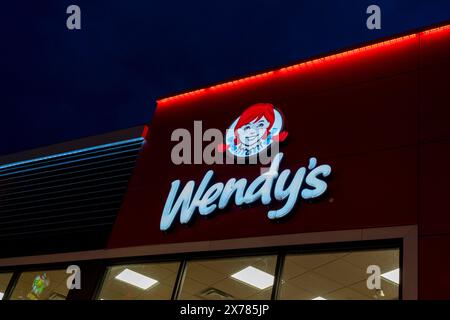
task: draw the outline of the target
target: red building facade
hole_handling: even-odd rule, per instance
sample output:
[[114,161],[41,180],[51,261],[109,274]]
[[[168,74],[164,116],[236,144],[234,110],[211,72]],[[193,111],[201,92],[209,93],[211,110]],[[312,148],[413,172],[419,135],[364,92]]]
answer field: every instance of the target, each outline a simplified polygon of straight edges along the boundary
[[[28,230],[57,222],[27,225],[8,240],[27,249],[20,253],[3,252],[0,261],[0,291],[6,298],[23,299],[32,275],[43,276],[39,270],[61,268],[60,273],[46,273],[55,278],[61,277],[68,264],[80,265],[84,274],[82,290],[49,294],[49,298],[90,299],[149,298],[169,299],[205,297],[208,291],[225,298],[244,296],[249,299],[320,298],[327,292],[330,298],[373,298],[364,287],[367,266],[377,263],[377,252],[369,250],[383,248],[397,256],[396,269],[400,273],[396,291],[389,297],[405,299],[450,299],[450,256],[446,250],[450,243],[450,174],[446,166],[450,161],[450,26],[440,27],[413,32],[382,41],[304,61],[297,64],[158,100],[153,118],[140,137],[141,128],[82,144],[84,149],[44,158],[0,166],[0,181],[29,181],[19,175],[44,162],[37,174],[47,174],[50,166],[59,165],[71,175],[69,164],[91,161],[75,168],[76,179],[88,192],[74,196],[72,202],[89,201],[89,211],[70,211],[61,216],[80,216],[80,220],[66,219],[53,238],[41,232],[46,250],[34,255],[30,253],[39,248],[23,235],[34,232]],[[270,164],[228,163],[206,163],[202,153],[210,146],[213,153],[236,160],[230,153],[231,140],[209,141],[208,130],[217,129],[225,135],[228,128],[233,127],[246,109],[256,104],[275,107],[275,112],[266,116],[270,128],[283,122],[283,127],[265,134],[263,138],[280,139],[279,152],[283,154],[276,175],[263,199],[261,185],[250,193],[251,184],[263,176]],[[269,286],[250,290],[231,281],[240,272],[222,271],[231,261],[214,262],[212,257],[240,256],[243,252],[253,258],[233,265],[255,269],[262,260],[269,275]],[[189,163],[178,164],[173,161],[173,151],[180,141],[173,133],[180,129],[191,137]],[[146,282],[154,283],[141,292],[119,286],[116,281],[134,273],[147,274]],[[219,208],[226,182],[246,178],[245,187],[231,194],[229,202]],[[303,169],[304,175],[296,191],[276,190],[278,181],[285,174],[285,189]],[[320,166],[324,171],[316,177],[327,186],[319,193],[307,175]],[[113,206],[103,207],[93,193],[102,191],[102,200],[111,196],[110,186],[117,186]],[[334,265],[308,263],[311,253],[330,252],[317,260],[332,261]],[[322,289],[319,275],[337,280],[336,288]],[[301,283],[299,291],[289,294],[281,292],[286,282]],[[294,204],[282,218],[274,218],[272,212],[286,207],[292,195]],[[100,179],[87,183],[85,166],[92,166],[89,176],[102,173]],[[240,190],[257,196],[250,200],[235,201]],[[1,231],[15,229],[8,226],[15,217],[0,222]],[[357,267],[362,275],[356,284],[352,282],[352,270]],[[84,233],[65,232],[74,221]],[[163,211],[174,207],[172,220],[165,221]],[[112,176],[112,171],[129,173],[107,183]],[[196,194],[198,207],[190,212],[188,208]],[[184,195],[187,200],[177,210],[175,202]],[[303,274],[302,279],[288,278],[289,272]],[[210,278],[218,277],[217,281],[197,279],[209,273]],[[40,196],[27,200],[31,203],[42,201]],[[62,202],[57,209],[66,211],[68,206]],[[74,239],[86,239],[81,247]],[[201,182],[211,178],[201,191]],[[3,194],[13,194],[7,189],[2,189]],[[346,260],[345,254],[357,252]],[[151,296],[151,287],[159,293]],[[102,167],[95,167],[102,157]]]
[[[423,299],[434,298],[449,298],[450,278],[446,271],[450,266],[450,256],[444,253],[450,241],[449,201],[447,184],[450,178],[445,165],[450,157],[450,133],[449,118],[450,28],[445,27],[406,35],[383,42],[303,62],[299,64],[223,84],[160,100],[146,136],[146,140],[109,242],[109,248],[144,245],[195,242],[230,239],[241,239],[245,248],[245,238],[331,231],[356,230],[388,227],[417,226],[418,256],[418,297]],[[287,168],[294,172],[301,166],[307,166],[309,157],[316,157],[320,163],[329,164],[332,168],[326,195],[315,203],[300,201],[285,221],[272,221],[267,218],[267,211],[283,205],[279,201],[268,205],[257,204],[247,207],[233,205],[215,214],[209,220],[199,216],[188,226],[180,225],[178,217],[169,233],[159,230],[161,214],[173,180],[180,179],[182,185],[191,179],[198,185],[208,170],[215,171],[214,182],[245,178],[251,181],[259,175],[260,165],[195,164],[187,165],[174,165],[171,160],[171,149],[176,143],[171,140],[171,133],[178,128],[187,128],[194,137],[193,122],[202,120],[203,131],[212,128],[228,128],[233,120],[248,106],[261,102],[273,104],[283,112],[289,137],[279,146],[284,155],[279,170]]]

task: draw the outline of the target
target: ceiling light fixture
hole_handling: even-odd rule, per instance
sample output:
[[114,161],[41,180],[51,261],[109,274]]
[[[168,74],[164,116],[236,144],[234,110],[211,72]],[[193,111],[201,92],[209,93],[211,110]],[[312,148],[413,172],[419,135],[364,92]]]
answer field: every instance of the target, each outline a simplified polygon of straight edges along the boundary
[[318,296],[312,299],[310,300],[328,300],[320,296]]
[[271,275],[265,272],[251,266],[249,266],[234,274],[230,276],[235,279],[236,279],[261,290],[263,290],[272,286],[274,281],[274,276]]
[[149,277],[148,277],[136,272],[129,269],[124,269],[121,273],[116,276],[115,279],[122,281],[142,289],[145,290],[157,284],[159,282],[158,281]]

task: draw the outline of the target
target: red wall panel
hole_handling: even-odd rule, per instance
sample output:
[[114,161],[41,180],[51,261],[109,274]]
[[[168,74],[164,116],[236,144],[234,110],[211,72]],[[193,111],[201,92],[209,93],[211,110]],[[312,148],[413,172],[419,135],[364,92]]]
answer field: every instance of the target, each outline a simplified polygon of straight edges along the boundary
[[[450,243],[450,172],[447,167],[450,162],[450,104],[450,28],[431,33],[427,32],[397,41],[271,72],[249,79],[209,88],[176,98],[164,99],[158,104],[140,156],[109,242],[109,248],[154,244],[235,238],[293,233],[419,224],[419,299],[450,299],[449,255],[445,253]],[[160,232],[159,227],[162,211],[173,180],[180,179],[183,185],[190,180],[200,182],[207,170],[215,170],[214,182],[225,182],[232,177],[252,180],[260,174],[260,165],[174,165],[171,161],[171,149],[176,143],[170,141],[171,133],[178,128],[186,128],[193,133],[193,121],[202,120],[204,131],[209,128],[226,129],[248,106],[259,102],[271,102],[284,113],[288,140],[280,146],[284,156],[279,171],[289,167],[293,171],[308,164],[309,156],[317,157],[318,163],[331,165],[332,173],[328,180],[328,191],[321,199],[311,202],[300,200],[288,218],[280,221],[271,221],[266,216],[268,210],[281,207],[282,203],[274,201],[269,205],[231,206],[226,210],[218,211],[207,219],[198,216],[187,226],[175,221],[174,226],[169,232]]]
[[427,67],[435,65],[440,65],[442,62],[449,61],[450,53],[450,44],[449,40],[450,34],[450,29],[448,26],[440,29],[436,29],[431,32],[424,31],[426,32],[421,33],[420,40],[420,61],[421,67]]
[[450,162],[450,140],[444,142],[430,143],[421,146],[420,153],[420,219],[419,231],[422,235],[441,234],[446,233],[450,234],[450,170],[448,169]]
[[448,249],[450,242],[450,234],[445,235],[420,237],[419,245],[419,299],[450,299],[450,277],[449,273],[450,267],[450,256],[448,253]]
[[420,70],[420,137],[422,142],[450,139],[450,124],[449,126],[450,112],[449,102],[450,100],[450,52],[449,52],[446,60],[440,60],[433,66],[429,66]]
[[[418,38],[410,38],[401,42],[310,65],[291,71],[278,72],[268,77],[222,89],[211,90],[203,94],[159,104],[147,135],[147,141],[139,160],[110,241],[109,247],[247,237],[301,232],[391,226],[417,223],[417,189],[418,83],[417,64]],[[170,157],[171,149],[176,143],[170,141],[171,133],[178,128],[185,128],[193,132],[193,121],[203,120],[203,129],[218,128],[224,131],[247,106],[259,102],[271,102],[284,113],[289,139],[280,148],[285,155],[280,167],[294,170],[307,165],[309,156],[317,157],[319,164],[331,164],[333,171],[327,196],[316,203],[300,201],[287,220],[274,222],[266,218],[268,207],[258,204],[248,207],[231,207],[207,219],[199,217],[189,226],[181,226],[177,220],[172,231],[164,233],[158,229],[164,204],[173,180],[180,179],[183,185],[192,179],[199,183],[208,169],[214,169],[216,181],[225,182],[229,179],[245,177],[252,180],[260,174],[260,165],[173,165]],[[282,207],[275,200],[268,208]]]

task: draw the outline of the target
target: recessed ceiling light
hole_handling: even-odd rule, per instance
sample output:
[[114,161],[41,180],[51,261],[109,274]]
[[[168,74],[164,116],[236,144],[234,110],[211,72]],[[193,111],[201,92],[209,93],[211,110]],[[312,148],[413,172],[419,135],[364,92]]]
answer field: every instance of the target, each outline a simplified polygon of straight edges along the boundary
[[124,269],[122,272],[115,277],[116,279],[127,283],[145,290],[153,286],[158,283],[158,281],[149,277],[148,277],[136,272],[129,269]]
[[392,282],[393,282],[398,285],[400,282],[400,269],[398,268],[391,271],[381,274],[382,277]]
[[249,266],[231,276],[231,277],[238,280],[262,290],[267,288],[273,285],[274,280],[274,276],[271,275],[265,272],[251,266]]
[[0,300],[2,300],[4,295],[4,293],[2,292],[0,292]]
[[328,300],[320,296],[318,296],[312,299],[310,300]]

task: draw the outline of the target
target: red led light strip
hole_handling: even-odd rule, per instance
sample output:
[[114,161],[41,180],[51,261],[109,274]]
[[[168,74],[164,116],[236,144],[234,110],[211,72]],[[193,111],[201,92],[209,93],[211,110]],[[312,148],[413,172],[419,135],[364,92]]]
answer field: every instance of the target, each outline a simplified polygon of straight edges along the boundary
[[148,125],[144,125],[143,132],[142,130],[141,137],[145,139],[147,135],[149,129]]
[[447,26],[443,26],[427,30],[426,30],[420,33],[424,34],[428,34],[440,32],[445,30],[449,30],[450,29],[450,25],[445,25]]
[[245,77],[240,79],[219,84],[208,87],[179,94],[169,97],[161,99],[157,101],[158,105],[172,101],[178,100],[182,98],[196,96],[207,91],[215,90],[227,87],[229,87],[244,83],[252,80],[265,78],[276,73],[297,70],[303,67],[308,66],[327,61],[329,61],[366,51],[376,48],[388,46],[397,43],[402,42],[408,39],[416,38],[425,35],[437,33],[446,30],[450,30],[450,25],[435,28],[388,40],[354,49],[349,50],[339,53],[306,61],[301,63],[271,71],[251,76]]

